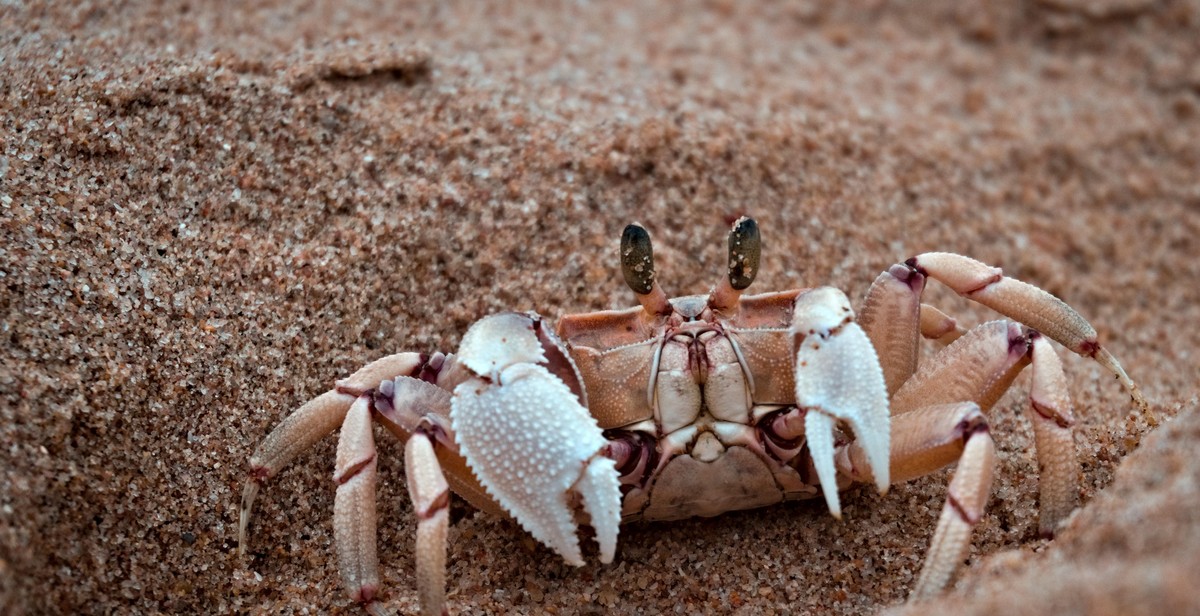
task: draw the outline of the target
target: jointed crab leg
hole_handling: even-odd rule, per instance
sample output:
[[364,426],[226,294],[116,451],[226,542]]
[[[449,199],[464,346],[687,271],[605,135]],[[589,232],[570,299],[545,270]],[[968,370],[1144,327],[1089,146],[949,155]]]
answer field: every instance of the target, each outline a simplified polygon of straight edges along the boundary
[[1025,365],[1032,361],[1033,377],[1028,412],[1035,429],[1037,454],[1041,471],[1039,482],[1041,492],[1040,527],[1042,535],[1052,535],[1055,527],[1075,507],[1077,500],[1077,468],[1071,431],[1074,422],[1066,380],[1058,356],[1047,340],[1039,334],[1015,323],[996,321],[976,327],[940,352],[911,379],[893,398],[893,413],[896,418],[924,406],[970,400],[986,410],[991,407]]
[[978,302],[1035,329],[1062,344],[1077,354],[1094,359],[1113,373],[1140,407],[1145,408],[1146,402],[1137,387],[1113,356],[1099,344],[1096,331],[1084,318],[1063,301],[1036,286],[1004,276],[1000,268],[990,267],[979,261],[958,254],[933,252],[921,254],[904,263],[920,273],[940,281],[961,295]]
[[[940,592],[960,565],[970,541],[971,531],[981,517],[990,493],[995,460],[994,444],[981,414],[976,410],[955,425],[954,434],[965,441],[959,462],[949,486],[946,500],[919,578],[909,599],[920,599]],[[954,419],[960,409],[952,407],[939,407]],[[916,428],[923,431],[929,428],[921,426]]]
[[[943,588],[958,567],[970,542],[971,531],[982,515],[989,494],[994,464],[994,445],[989,433],[987,421],[975,402],[960,402],[923,407],[892,418],[893,439],[891,457],[892,481],[902,482],[934,472],[956,461],[958,465],[948,490],[947,498],[918,582],[911,596],[915,599],[935,594]],[[859,442],[852,442],[838,459],[839,471],[862,481],[866,456]]]
[[1007,321],[993,321],[974,328],[957,341],[941,351],[919,369],[892,397],[891,408],[893,415],[899,415],[928,405],[973,400],[984,410],[988,410],[1005,391],[1027,361],[1029,337],[1021,326]]
[[362,368],[346,379],[338,382],[336,388],[311,400],[287,417],[260,443],[250,460],[250,475],[244,488],[239,519],[239,553],[246,552],[248,524],[251,516],[253,504],[262,483],[276,474],[298,455],[329,434],[342,423],[350,406],[359,395],[398,375],[408,375],[423,363],[418,353],[398,353],[380,359]]
[[426,432],[418,431],[407,442],[405,448],[405,464],[408,488],[418,520],[416,548],[416,573],[418,592],[422,613],[428,616],[437,616],[445,611],[445,589],[446,543],[449,520],[448,508],[449,500],[449,488],[434,452],[434,441]]
[[372,429],[370,394],[365,394],[357,398],[347,413],[340,432],[334,481],[337,485],[335,497],[334,536],[339,562],[339,571],[349,595],[369,609],[379,588],[378,563],[376,545],[376,514],[375,491],[377,475],[376,453]]
[[935,307],[927,304],[921,304],[920,311],[920,327],[921,335],[925,338],[934,340],[943,346],[950,344],[966,333],[966,330],[959,326],[956,320]]
[[925,276],[910,268],[900,265],[895,265],[878,276],[867,293],[858,321],[874,346],[887,383],[887,391],[890,396],[916,371],[918,359],[919,341],[917,324],[921,313],[920,297],[925,285]]
[[1065,375],[1058,354],[1045,338],[1035,337],[1032,344],[1032,383],[1028,413],[1034,428],[1035,445],[1039,462],[1039,481],[1040,495],[1039,528],[1041,536],[1048,537],[1053,535],[1058,525],[1074,510],[1078,503],[1078,464],[1076,459],[1072,434],[1074,419]]

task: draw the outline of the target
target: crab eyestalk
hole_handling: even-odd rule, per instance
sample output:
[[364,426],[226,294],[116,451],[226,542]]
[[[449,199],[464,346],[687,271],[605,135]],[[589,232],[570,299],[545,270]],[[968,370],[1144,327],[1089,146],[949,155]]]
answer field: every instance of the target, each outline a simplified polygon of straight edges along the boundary
[[728,239],[728,275],[713,290],[708,303],[714,310],[727,312],[736,308],[741,295],[753,282],[758,272],[761,249],[760,234],[756,223],[753,219],[743,216],[736,221],[730,231]]
[[634,292],[646,312],[650,314],[665,314],[671,311],[666,295],[656,281],[651,241],[648,232],[637,223],[627,225],[622,234],[620,254],[623,275],[627,284]]

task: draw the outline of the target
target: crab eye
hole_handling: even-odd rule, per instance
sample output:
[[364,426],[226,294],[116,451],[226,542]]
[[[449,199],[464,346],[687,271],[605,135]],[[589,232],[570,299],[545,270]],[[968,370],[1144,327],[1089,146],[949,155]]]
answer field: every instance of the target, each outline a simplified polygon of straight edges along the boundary
[[755,221],[747,217],[741,217],[734,224],[730,232],[728,240],[728,275],[730,284],[733,289],[741,291],[749,287],[754,280],[758,272],[761,247],[759,230]]
[[623,276],[628,286],[638,295],[648,295],[654,287],[654,279],[655,275],[652,248],[649,233],[642,227],[635,223],[625,227],[621,240],[621,261]]

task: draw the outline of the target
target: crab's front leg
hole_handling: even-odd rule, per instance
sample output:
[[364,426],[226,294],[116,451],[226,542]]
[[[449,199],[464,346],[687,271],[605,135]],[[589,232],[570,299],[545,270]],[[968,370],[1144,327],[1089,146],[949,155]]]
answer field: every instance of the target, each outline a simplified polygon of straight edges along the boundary
[[247,530],[252,515],[253,505],[261,486],[280,471],[296,457],[341,425],[355,400],[385,380],[389,380],[399,375],[407,375],[422,368],[427,362],[419,353],[398,353],[380,359],[362,368],[349,377],[338,382],[335,388],[307,402],[281,422],[258,446],[249,461],[249,476],[244,487],[239,519],[239,552],[244,555],[247,544]]
[[[334,527],[340,573],[349,595],[372,613],[382,613],[375,599],[379,586],[378,564],[375,541],[376,527],[375,499],[376,453],[372,429],[374,388],[406,381],[426,386],[446,397],[446,392],[409,376],[440,367],[443,356],[427,357],[414,353],[399,353],[373,362],[337,384],[334,389],[310,401],[288,417],[263,440],[250,459],[250,474],[243,493],[239,524],[239,551],[244,554],[247,544],[247,531],[255,498],[261,485],[314,443],[341,425],[334,478],[336,485]],[[437,484],[421,480],[421,490],[411,490],[419,513],[445,503],[445,495],[440,500],[420,497],[437,491]],[[418,545],[418,570],[437,568],[423,564],[436,557],[424,557]],[[423,598],[429,585],[419,580]],[[415,479],[410,463],[410,487]],[[408,445],[421,439],[415,434]],[[424,500],[433,506],[421,509]],[[420,528],[428,528],[429,524],[422,521]],[[444,592],[439,584],[435,594]]]
[[834,288],[826,287],[812,290],[797,297],[791,329],[795,359],[795,391],[797,408],[804,410],[804,432],[828,507],[835,517],[841,517],[836,476],[834,432],[839,423],[849,424],[865,457],[878,489],[885,493],[889,484],[890,418],[887,389],[879,359],[869,339],[854,319],[854,314],[844,293]]
[[610,563],[614,555],[620,517],[619,477],[613,460],[605,456],[606,442],[595,419],[586,411],[583,390],[574,391],[568,382],[578,387],[579,377],[562,347],[535,315],[510,313],[491,316],[476,323],[465,335],[457,359],[473,376],[456,387],[452,402],[451,420],[459,450],[488,493],[527,531],[574,566],[584,564],[576,534],[576,513],[585,513],[596,534],[601,562]]

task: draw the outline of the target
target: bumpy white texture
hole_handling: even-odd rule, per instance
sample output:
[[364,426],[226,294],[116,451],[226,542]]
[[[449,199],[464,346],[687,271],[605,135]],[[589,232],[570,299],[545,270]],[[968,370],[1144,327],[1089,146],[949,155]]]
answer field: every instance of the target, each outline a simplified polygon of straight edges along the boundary
[[510,366],[520,363],[543,363],[546,358],[541,344],[533,330],[533,320],[529,315],[518,313],[502,313],[485,317],[474,323],[465,334],[459,348],[458,360],[469,369],[479,375],[492,376]]
[[[797,341],[795,372],[796,400],[798,405],[809,410],[809,414],[818,413],[849,423],[865,452],[878,488],[884,492],[889,484],[890,422],[886,385],[878,357],[865,333],[854,320],[848,300],[840,290],[822,287],[800,297],[795,308],[792,331]],[[811,452],[831,511],[837,511],[836,486],[833,482],[832,443],[825,443],[833,422],[809,419],[806,426]]]
[[493,383],[472,379],[456,387],[450,418],[461,453],[490,495],[539,541],[559,553],[570,565],[584,565],[576,535],[576,524],[566,496],[574,486],[582,495],[605,560],[611,560],[619,522],[620,498],[618,475],[612,461],[596,456],[606,442],[596,422],[563,382],[541,366],[518,362],[500,371]]
[[831,417],[816,411],[809,411],[805,417],[805,428],[809,450],[830,513],[836,518],[841,519],[841,513],[834,458],[834,445],[833,432],[835,425]]

